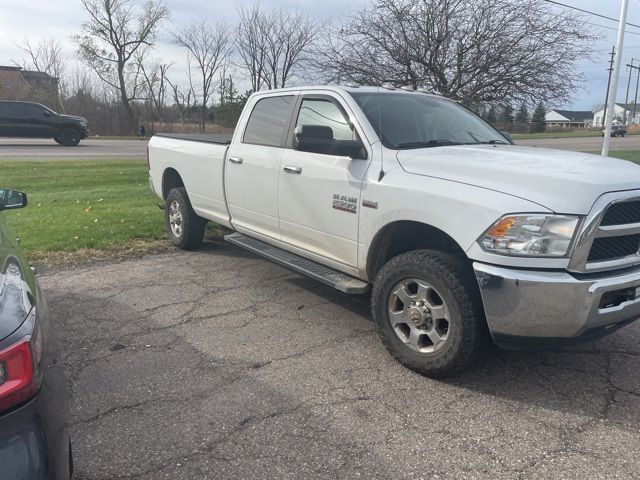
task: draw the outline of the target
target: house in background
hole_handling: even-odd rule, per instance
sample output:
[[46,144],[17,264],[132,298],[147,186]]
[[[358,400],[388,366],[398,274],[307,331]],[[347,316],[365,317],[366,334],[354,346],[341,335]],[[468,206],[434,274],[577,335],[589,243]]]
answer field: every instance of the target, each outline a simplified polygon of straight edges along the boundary
[[31,71],[15,66],[4,66],[0,65],[0,100],[12,100],[35,101],[50,106],[56,106],[59,92],[59,80],[43,72]]
[[[636,106],[632,103],[626,105],[621,103],[616,103],[614,113],[614,119],[613,124],[624,124],[626,119],[626,125],[636,124],[640,124],[640,104]],[[604,106],[601,106],[593,111],[593,126],[602,127],[604,123]],[[635,116],[634,113],[634,108],[635,110]]]
[[546,127],[577,128],[590,128],[593,124],[593,111],[581,111],[559,110],[557,109],[548,111],[545,116],[545,121]]

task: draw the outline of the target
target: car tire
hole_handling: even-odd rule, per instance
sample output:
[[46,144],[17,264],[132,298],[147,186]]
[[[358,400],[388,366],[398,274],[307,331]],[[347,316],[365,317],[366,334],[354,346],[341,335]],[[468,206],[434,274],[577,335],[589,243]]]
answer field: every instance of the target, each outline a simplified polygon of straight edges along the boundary
[[80,143],[81,135],[79,131],[73,128],[64,128],[60,133],[58,137],[60,139],[60,143],[65,146],[76,146]]
[[488,334],[478,287],[471,267],[464,259],[442,252],[430,250],[419,250],[402,254],[390,260],[378,273],[373,286],[371,303],[372,313],[380,339],[392,356],[408,368],[428,377],[441,378],[455,375],[467,368],[487,344]]
[[59,137],[55,137],[53,138],[55,142],[61,145],[62,145],[62,141]]
[[196,214],[192,207],[185,188],[181,187],[177,187],[170,190],[165,203],[165,222],[167,234],[172,243],[182,250],[192,250],[197,248],[202,242],[207,221]]

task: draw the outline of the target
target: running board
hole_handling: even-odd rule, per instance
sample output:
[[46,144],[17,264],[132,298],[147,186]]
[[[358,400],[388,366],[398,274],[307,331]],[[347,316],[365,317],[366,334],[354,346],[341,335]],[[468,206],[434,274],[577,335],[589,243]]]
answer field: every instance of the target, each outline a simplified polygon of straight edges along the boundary
[[235,233],[224,236],[224,239],[228,242],[257,254],[294,271],[314,279],[347,294],[365,294],[369,289],[369,284],[356,278],[349,276],[266,243],[239,233]]

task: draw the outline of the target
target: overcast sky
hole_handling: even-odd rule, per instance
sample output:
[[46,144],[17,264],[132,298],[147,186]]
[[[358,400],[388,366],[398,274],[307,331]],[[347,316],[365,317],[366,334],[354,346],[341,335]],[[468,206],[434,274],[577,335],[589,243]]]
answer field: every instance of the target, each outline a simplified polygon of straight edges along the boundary
[[[0,0],[0,65],[11,65],[22,57],[22,53],[14,44],[26,37],[34,41],[48,37],[55,37],[61,40],[70,59],[77,62],[70,35],[80,31],[80,26],[85,16],[79,0]],[[190,23],[195,18],[223,19],[230,23],[237,21],[236,5],[251,5],[253,0],[191,0],[165,0],[171,12],[171,20],[164,25],[154,56],[175,63],[171,70],[175,77],[184,69],[184,53],[170,44],[169,29]],[[611,48],[615,43],[617,22],[589,16],[587,20],[600,26],[588,25],[601,38],[593,44],[594,54],[593,62],[584,62],[579,65],[576,74],[583,73],[587,80],[583,89],[575,95],[574,101],[563,107],[590,110],[594,105],[603,103],[606,90],[608,61]],[[344,15],[367,4],[369,0],[260,0],[263,7],[280,6],[292,9],[297,9],[310,15],[329,20]],[[560,0],[561,2],[617,18],[620,12],[620,0]],[[623,63],[629,63],[633,57],[640,59],[640,28],[628,27],[623,54]],[[640,0],[630,0],[628,22],[640,25]],[[627,71],[623,70],[618,91],[618,101],[624,101],[627,83]]]

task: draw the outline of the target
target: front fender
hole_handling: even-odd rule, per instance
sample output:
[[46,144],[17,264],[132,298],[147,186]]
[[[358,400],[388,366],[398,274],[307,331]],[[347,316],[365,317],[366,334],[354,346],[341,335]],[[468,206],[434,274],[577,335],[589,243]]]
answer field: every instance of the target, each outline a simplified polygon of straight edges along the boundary
[[[375,248],[377,235],[394,222],[403,221],[418,222],[435,228],[445,233],[465,252],[469,252],[481,234],[502,216],[508,213],[523,212],[550,213],[550,211],[535,203],[503,193],[467,184],[436,178],[408,174],[400,169],[396,168],[386,174],[382,182],[371,180],[367,182],[362,191],[359,232],[358,269],[366,278],[367,262],[371,248]],[[377,208],[367,207],[375,204]]]

